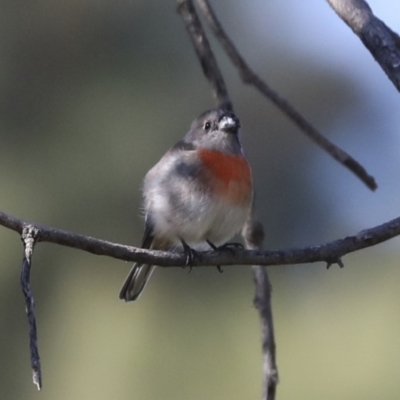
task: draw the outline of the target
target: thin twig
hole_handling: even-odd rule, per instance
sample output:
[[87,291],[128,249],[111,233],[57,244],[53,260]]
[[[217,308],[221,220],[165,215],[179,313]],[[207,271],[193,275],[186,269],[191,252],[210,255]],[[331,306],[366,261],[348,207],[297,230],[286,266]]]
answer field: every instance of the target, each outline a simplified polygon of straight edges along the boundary
[[[262,335],[263,365],[263,400],[275,400],[276,390],[278,382],[278,374],[276,362],[276,350],[274,334],[274,328],[272,310],[271,297],[272,287],[270,283],[266,267],[258,265],[253,265],[253,269],[255,286],[255,290],[254,305],[258,310],[260,318]],[[264,238],[264,229],[260,222],[255,220],[254,215],[252,215],[246,223],[242,231],[242,235],[245,241],[247,249],[254,250],[261,250]]]
[[374,15],[369,5],[363,0],[327,0],[331,6],[339,16],[353,31],[361,40],[365,46],[379,64],[399,92],[400,90],[400,39],[399,35],[386,26],[387,25]]
[[226,33],[209,3],[208,0],[196,0],[206,20],[214,34],[237,69],[240,76],[244,83],[251,85],[260,91],[263,95],[269,99],[299,127],[307,136],[339,162],[346,167],[353,173],[372,190],[376,190],[377,186],[374,177],[368,174],[364,167],[346,152],[330,141],[325,137],[311,124],[286,100],[275,91],[252,70],[238,51],[232,41]]
[[21,236],[24,246],[24,252],[25,254],[23,259],[21,275],[21,283],[26,305],[26,311],[28,319],[29,327],[30,351],[33,383],[37,386],[38,390],[40,390],[42,386],[42,381],[40,359],[38,347],[34,297],[30,288],[30,276],[31,262],[34,246],[37,239],[38,231],[33,225],[27,224],[23,226]]
[[[240,265],[281,265],[304,264],[319,262],[337,263],[344,255],[379,244],[400,235],[400,217],[375,227],[364,230],[360,233],[317,246],[280,250],[234,250],[234,254],[227,252],[199,252],[199,258],[193,261],[193,266]],[[93,254],[106,256],[127,261],[157,265],[162,267],[185,266],[186,258],[183,253],[142,249],[85,236],[66,231],[37,224],[32,224],[38,231],[38,242],[48,242],[86,251]],[[0,224],[21,234],[23,227],[30,223],[0,212]]]
[[218,107],[230,110],[234,110],[222,75],[219,69],[217,62],[203,28],[197,14],[193,4],[191,0],[177,0],[178,6],[178,10],[185,24],[188,33],[191,39],[197,55],[203,70],[203,72],[211,86],[212,92],[214,97],[217,101]]

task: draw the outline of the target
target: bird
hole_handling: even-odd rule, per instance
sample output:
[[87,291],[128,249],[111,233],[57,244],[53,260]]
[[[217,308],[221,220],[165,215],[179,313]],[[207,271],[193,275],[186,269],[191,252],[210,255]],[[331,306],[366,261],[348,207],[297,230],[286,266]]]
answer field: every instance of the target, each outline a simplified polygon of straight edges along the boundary
[[[218,108],[205,111],[193,121],[188,132],[182,139],[166,152],[156,165],[149,170],[144,179],[143,190],[143,206],[145,217],[145,229],[141,247],[145,249],[169,250],[182,246],[187,258],[189,265],[196,254],[195,247],[208,244],[214,250],[222,249],[229,246],[228,241],[242,229],[251,212],[253,193],[253,182],[251,168],[242,148],[239,135],[241,126],[238,117],[230,110]],[[141,294],[155,269],[154,265],[135,263],[129,273],[120,291],[120,299],[127,302],[137,300]]]

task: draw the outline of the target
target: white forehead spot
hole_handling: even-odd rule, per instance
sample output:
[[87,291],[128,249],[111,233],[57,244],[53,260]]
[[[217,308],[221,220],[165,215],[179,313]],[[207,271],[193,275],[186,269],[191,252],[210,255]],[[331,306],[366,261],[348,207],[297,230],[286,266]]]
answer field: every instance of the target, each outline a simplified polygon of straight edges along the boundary
[[235,125],[236,123],[234,119],[230,117],[224,116],[226,117],[223,117],[220,123],[221,124],[221,128],[230,127]]

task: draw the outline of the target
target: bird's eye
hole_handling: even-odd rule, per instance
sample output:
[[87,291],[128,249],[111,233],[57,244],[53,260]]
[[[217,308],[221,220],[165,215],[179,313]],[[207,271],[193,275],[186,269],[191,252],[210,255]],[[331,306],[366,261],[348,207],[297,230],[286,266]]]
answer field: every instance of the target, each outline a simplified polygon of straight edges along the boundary
[[204,125],[204,130],[208,131],[211,127],[211,122],[207,121]]

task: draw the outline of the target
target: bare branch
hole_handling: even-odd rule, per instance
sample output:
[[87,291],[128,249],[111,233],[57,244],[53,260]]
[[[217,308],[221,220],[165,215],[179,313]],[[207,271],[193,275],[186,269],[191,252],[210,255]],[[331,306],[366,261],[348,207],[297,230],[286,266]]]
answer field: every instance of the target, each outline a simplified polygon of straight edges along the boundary
[[366,1],[362,0],[327,0],[330,5],[339,16],[353,31],[361,40],[398,90],[400,92],[400,37],[388,27],[378,18],[373,13]]
[[[269,280],[267,270],[265,266],[255,265],[253,267],[255,289],[254,305],[258,310],[261,323],[262,339],[263,361],[263,400],[275,400],[276,388],[278,382],[278,374],[276,362],[276,350],[274,334],[274,328],[272,310],[271,297],[272,287]],[[242,235],[245,241],[247,249],[258,250],[262,248],[264,237],[264,230],[262,224],[254,219],[254,215],[252,215],[245,225],[242,231]]]
[[217,62],[199,19],[194,6],[191,0],[177,0],[178,6],[178,11],[183,19],[188,33],[191,39],[204,73],[210,84],[214,97],[217,101],[218,107],[230,110],[233,110],[233,106],[229,96],[222,74],[219,69]]
[[38,230],[32,225],[25,225],[22,231],[21,238],[23,242],[25,255],[22,262],[21,279],[21,285],[25,299],[27,318],[28,316],[29,330],[30,346],[31,362],[33,382],[37,387],[39,391],[42,386],[42,380],[40,360],[38,347],[36,323],[35,308],[35,303],[32,292],[30,288],[30,278],[31,262],[34,246],[37,240]]
[[[199,252],[200,257],[194,260],[194,266],[237,265],[280,265],[301,264],[319,262],[336,263],[345,255],[386,241],[400,235],[400,217],[383,224],[363,231],[357,234],[321,245],[303,248],[270,251],[264,250],[235,250],[233,255],[229,252]],[[38,242],[48,242],[83,250],[97,255],[101,255],[123,260],[157,265],[162,267],[185,266],[186,258],[183,253],[163,251],[149,250],[114,243],[37,224],[32,224],[38,231]],[[23,227],[30,223],[0,212],[0,224],[21,234]]]
[[299,127],[308,137],[340,163],[349,169],[353,173],[372,190],[376,190],[377,186],[374,178],[368,174],[364,167],[348,154],[326,138],[312,125],[286,100],[277,93],[250,68],[233,43],[224,30],[216,15],[209,4],[208,0],[197,0],[200,8],[206,20],[216,37],[220,42],[223,48],[237,69],[240,76],[244,83],[254,86],[258,90],[269,99]]

